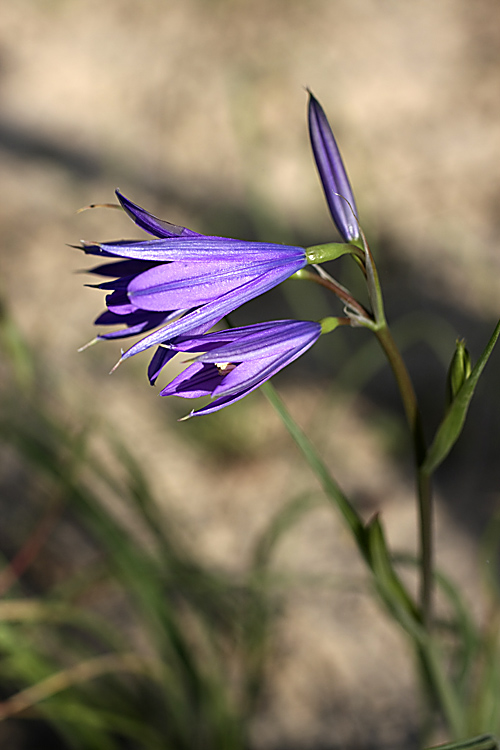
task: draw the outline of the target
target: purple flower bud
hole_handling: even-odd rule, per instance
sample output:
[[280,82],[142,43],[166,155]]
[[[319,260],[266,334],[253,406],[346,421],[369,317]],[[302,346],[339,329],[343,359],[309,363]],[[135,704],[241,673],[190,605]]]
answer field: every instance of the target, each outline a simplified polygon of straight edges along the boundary
[[308,116],[310,140],[315,160],[331,215],[338,230],[345,242],[356,240],[360,235],[357,219],[357,211],[354,198],[337,144],[326,116],[321,106],[309,90],[309,101]]

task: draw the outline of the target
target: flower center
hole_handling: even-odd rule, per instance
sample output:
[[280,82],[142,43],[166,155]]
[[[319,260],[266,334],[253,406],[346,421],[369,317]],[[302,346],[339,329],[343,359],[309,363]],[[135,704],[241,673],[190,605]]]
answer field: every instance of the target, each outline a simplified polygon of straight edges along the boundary
[[226,362],[224,363],[214,363],[220,374],[224,376],[226,375],[233,370],[236,366],[236,364],[230,362]]

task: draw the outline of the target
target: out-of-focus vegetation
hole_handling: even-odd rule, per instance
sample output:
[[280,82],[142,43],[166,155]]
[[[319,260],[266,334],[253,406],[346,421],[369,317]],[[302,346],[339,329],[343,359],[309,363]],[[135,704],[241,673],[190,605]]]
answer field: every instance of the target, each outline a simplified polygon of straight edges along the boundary
[[[77,426],[58,401],[42,361],[35,357],[4,310],[1,322],[3,384],[1,394],[0,438],[16,479],[4,492],[30,516],[25,540],[9,561],[4,560],[0,581],[2,597],[0,604],[0,719],[40,717],[54,726],[68,747],[84,750],[110,750],[123,747],[161,749],[232,749],[247,747],[247,725],[262,695],[266,657],[278,602],[267,586],[268,561],[281,532],[312,504],[301,497],[279,514],[256,545],[252,563],[245,575],[238,578],[203,566],[180,541],[168,516],[160,512],[142,468],[119,438],[89,420]],[[53,576],[39,568],[47,543],[57,541],[59,527],[66,522],[76,526],[76,544],[66,565]],[[9,531],[4,525],[2,536],[7,544]]]
[[[176,533],[176,524],[158,504],[145,473],[123,441],[90,416],[79,421],[66,412],[43,360],[31,350],[4,308],[0,317],[2,372],[0,438],[10,473],[4,471],[3,490],[24,517],[25,537],[5,562],[0,573],[0,720],[36,718],[55,729],[65,747],[80,750],[158,749],[187,750],[241,750],[250,746],[249,726],[262,705],[280,600],[268,567],[276,544],[288,529],[319,503],[316,496],[301,496],[288,501],[256,541],[250,563],[243,574],[233,575],[202,563]],[[499,524],[492,522],[484,553],[489,613],[487,626],[477,625],[455,584],[438,572],[436,580],[449,612],[437,621],[435,658],[445,666],[447,683],[440,688],[432,671],[423,675],[431,716],[437,707],[435,689],[440,700],[449,695],[462,710],[461,723],[467,733],[500,730],[498,694],[500,688],[498,579],[488,564],[497,558]],[[58,543],[60,528],[66,524],[74,528],[72,552],[54,571],[44,558],[47,548]],[[493,735],[482,735],[473,740],[446,747],[496,750]],[[285,414],[284,421],[316,472],[318,459]],[[393,594],[380,587],[382,573],[374,569],[374,590],[390,612]],[[337,492],[324,467],[318,472],[327,495],[335,506]],[[8,523],[2,530],[2,547],[14,547],[19,539],[9,538]],[[414,557],[401,555],[395,559],[402,568],[415,565]],[[425,643],[415,636],[416,655]],[[413,629],[400,622],[412,642]]]

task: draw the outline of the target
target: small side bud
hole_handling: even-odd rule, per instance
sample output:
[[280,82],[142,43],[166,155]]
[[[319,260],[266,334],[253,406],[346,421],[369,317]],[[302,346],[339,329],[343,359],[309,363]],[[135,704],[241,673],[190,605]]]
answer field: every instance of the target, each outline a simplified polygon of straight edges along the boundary
[[451,405],[461,387],[470,376],[472,368],[471,359],[464,340],[457,339],[456,344],[456,348],[449,367],[446,386],[446,404],[447,408]]

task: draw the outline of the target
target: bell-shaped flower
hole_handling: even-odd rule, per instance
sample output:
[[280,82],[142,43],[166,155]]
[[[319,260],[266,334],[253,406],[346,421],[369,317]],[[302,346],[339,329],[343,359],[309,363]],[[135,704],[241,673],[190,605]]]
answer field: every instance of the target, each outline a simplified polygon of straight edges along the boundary
[[357,219],[357,211],[354,198],[338,146],[327,118],[321,106],[314,96],[309,91],[309,101],[308,116],[310,140],[315,160],[331,215],[338,231],[346,243],[358,239],[360,235]]
[[122,320],[125,328],[113,334],[105,333],[100,338],[127,336],[161,326],[123,353],[122,360],[152,346],[170,341],[178,336],[195,335],[206,331],[223,317],[241,305],[276,286],[307,264],[305,248],[271,243],[255,242],[201,235],[158,219],[118,194],[124,208],[137,224],[150,233],[156,235],[156,239],[141,241],[122,241],[82,245],[85,252],[97,256],[121,258],[118,262],[101,265],[91,270],[96,274],[116,277],[111,281],[107,281],[97,286],[111,291],[106,300],[108,310],[95,321],[105,325]]
[[[193,411],[189,416],[212,413],[232,404],[257,388],[287,365],[307,351],[317,340],[323,331],[333,330],[335,323],[326,328],[320,323],[308,321],[280,320],[236,328],[179,340],[172,344],[170,351],[179,352],[203,352],[179,375],[160,392],[162,396],[175,395],[185,398],[197,398],[201,396],[211,396],[214,400],[197,411]],[[326,319],[333,322],[337,319]]]

